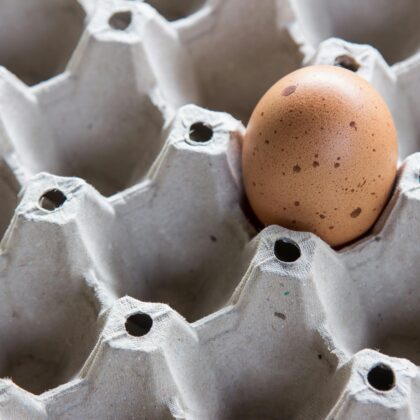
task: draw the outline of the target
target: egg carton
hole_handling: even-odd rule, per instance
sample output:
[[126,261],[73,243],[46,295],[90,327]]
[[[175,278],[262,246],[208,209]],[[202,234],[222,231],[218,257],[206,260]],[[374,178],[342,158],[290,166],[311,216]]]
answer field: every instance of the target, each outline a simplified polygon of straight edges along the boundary
[[[122,0],[33,0],[29,2],[3,1],[0,13],[0,197],[0,338],[0,418],[9,419],[361,419],[420,419],[419,264],[416,243],[420,233],[419,120],[420,31],[416,19],[420,6],[415,0],[393,2],[282,0],[155,0],[147,2]],[[338,64],[356,72],[380,90],[392,112],[399,133],[400,165],[393,196],[369,234],[343,249],[333,250],[314,234],[271,226],[261,230],[247,204],[241,180],[240,144],[247,121],[260,96],[280,77],[307,64]]]

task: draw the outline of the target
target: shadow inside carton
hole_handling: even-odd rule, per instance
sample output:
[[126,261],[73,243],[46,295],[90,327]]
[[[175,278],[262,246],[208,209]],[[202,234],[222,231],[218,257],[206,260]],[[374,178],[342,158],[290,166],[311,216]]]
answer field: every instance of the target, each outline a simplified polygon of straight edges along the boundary
[[[215,7],[215,12],[208,17],[213,23],[214,27],[210,33],[196,39],[189,47],[201,85],[202,97],[198,105],[217,111],[227,112],[239,119],[246,125],[252,112],[260,99],[269,88],[282,77],[300,67],[303,56],[297,44],[292,38],[287,27],[287,13],[282,13],[282,6],[276,0],[266,0],[262,8],[253,0],[242,0],[240,9],[235,1],[220,1]],[[250,22],[251,16],[254,21],[251,25],[246,25]]]
[[142,301],[159,302],[168,304],[191,323],[225,306],[249,265],[249,255],[245,251],[246,232],[239,234],[231,232],[232,226],[217,230],[214,226],[211,232],[202,237],[191,233],[188,239],[176,238],[169,239],[155,231],[154,238],[144,231],[141,235],[150,238],[143,246],[131,247],[133,253],[129,258],[126,251],[124,259],[126,272],[120,275],[121,281],[115,285],[115,294],[120,297],[127,295]]
[[97,315],[85,294],[76,295],[62,297],[57,305],[50,304],[54,297],[48,298],[39,298],[35,305],[33,300],[29,299],[26,303],[23,296],[19,303],[19,307],[12,308],[12,305],[5,305],[1,310],[0,330],[3,338],[0,359],[0,377],[11,378],[17,385],[34,394],[39,394],[65,383],[74,378],[80,370],[93,347],[99,334],[97,322]]
[[[182,267],[173,265],[168,261],[160,261],[160,266],[156,273],[156,277],[144,282],[144,278],[128,290],[125,288],[118,293],[122,296],[126,294],[143,301],[160,302],[168,304],[191,323],[221,308],[227,303],[236,287],[239,283],[246,268],[241,259],[240,255],[233,256],[229,261],[221,256],[218,258],[213,255],[212,262],[203,258],[202,264],[197,264],[197,260],[190,266],[186,265]],[[222,253],[224,248],[219,248]]]
[[334,36],[348,41],[363,44],[369,44],[378,49],[390,65],[408,58],[420,49],[420,30],[417,17],[420,12],[420,3],[416,0],[405,0],[394,2],[379,0],[370,1],[360,0],[349,2],[345,0],[338,0],[333,2],[326,0],[291,0],[293,4],[301,29],[309,42],[315,47],[324,40]]
[[142,180],[160,151],[163,143],[161,135],[161,130],[164,123],[162,114],[147,96],[134,93],[124,95],[115,95],[103,97],[101,103],[97,103],[98,98],[91,95],[88,99],[78,98],[74,100],[75,106],[80,109],[70,109],[67,114],[73,114],[64,122],[59,118],[60,125],[67,125],[66,129],[57,126],[57,144],[63,163],[56,173],[63,176],[76,176],[84,179],[104,195],[110,196],[127,188]]
[[373,348],[389,356],[402,358],[406,358],[418,366],[420,365],[420,311],[418,308],[409,315],[408,319],[400,319],[396,322],[386,314],[380,313],[377,314],[377,325],[373,330]]
[[17,204],[18,200],[17,196],[20,188],[16,180],[12,175],[10,169],[0,162],[0,195],[1,199],[0,212],[0,241],[3,236],[5,232],[11,221],[15,208]]
[[169,21],[175,21],[187,17],[192,14],[198,11],[206,2],[206,0],[179,0],[175,1],[159,0],[146,0],[146,2],[156,9],[163,17]]
[[28,85],[33,85],[46,80],[64,71],[83,31],[84,27],[85,13],[77,0],[35,0],[20,2],[13,0],[3,0],[1,4],[0,27],[0,64],[7,68]]
[[[324,363],[316,358],[312,361],[304,361],[305,369],[299,374],[292,376],[288,382],[285,375],[283,367],[297,361],[296,354],[288,360],[284,357],[279,357],[275,363],[267,369],[267,375],[263,375],[264,380],[260,380],[261,374],[260,367],[250,368],[249,372],[235,382],[235,389],[231,391],[231,398],[227,399],[224,413],[220,418],[224,420],[278,419],[281,412],[281,418],[288,419],[297,418],[301,412],[303,406],[302,401],[307,401],[314,397],[314,383],[319,384],[318,393],[332,375],[331,369]],[[345,382],[341,379],[331,391],[328,399],[338,398]],[[322,410],[321,405],[317,409]],[[319,418],[314,412],[315,418]]]

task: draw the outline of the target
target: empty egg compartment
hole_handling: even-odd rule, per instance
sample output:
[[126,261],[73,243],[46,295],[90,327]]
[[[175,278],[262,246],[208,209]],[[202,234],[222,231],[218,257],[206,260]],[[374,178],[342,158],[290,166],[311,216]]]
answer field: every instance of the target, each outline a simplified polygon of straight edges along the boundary
[[176,27],[181,40],[191,55],[198,78],[201,94],[196,104],[217,111],[228,112],[246,124],[256,103],[268,88],[284,75],[298,68],[303,57],[298,44],[290,34],[288,29],[291,13],[288,3],[269,0],[264,3],[264,7],[260,7],[259,3],[252,0],[244,0],[239,4],[234,1],[209,0],[200,13],[195,15],[195,19],[181,20]]
[[[122,190],[140,178],[149,166],[160,149],[160,131],[164,121],[161,108],[138,83],[138,77],[142,77],[144,83],[148,83],[148,75],[139,76],[134,65],[130,65],[133,53],[130,46],[113,42],[98,42],[89,37],[79,47],[85,51],[77,70],[70,70],[77,77],[78,83],[74,86],[74,78],[67,79],[52,89],[38,92],[38,99],[46,122],[49,126],[61,159],[61,165],[58,169],[58,175],[77,176],[84,178],[105,195],[111,195]],[[107,85],[103,82],[109,78],[113,80],[112,84]]]
[[164,18],[171,22],[174,22],[188,17],[201,10],[206,4],[208,0],[181,0],[174,2],[168,2],[164,0],[143,0],[148,4],[158,11]]
[[1,11],[0,36],[2,40],[0,48],[0,66],[4,66],[28,85],[34,85],[64,72],[67,64],[83,32],[87,16],[81,0],[58,0],[53,2],[46,0],[38,0],[21,3],[17,3],[12,0],[2,0],[0,5]]
[[383,0],[378,0],[367,2],[360,0],[350,3],[341,0],[333,2],[326,0],[289,0],[295,13],[296,21],[306,40],[314,49],[325,39],[335,37],[348,41],[363,44],[368,44],[378,49],[390,65],[404,60],[417,53],[420,47],[420,32],[415,15],[420,11],[418,2],[414,0],[406,0],[391,4]]

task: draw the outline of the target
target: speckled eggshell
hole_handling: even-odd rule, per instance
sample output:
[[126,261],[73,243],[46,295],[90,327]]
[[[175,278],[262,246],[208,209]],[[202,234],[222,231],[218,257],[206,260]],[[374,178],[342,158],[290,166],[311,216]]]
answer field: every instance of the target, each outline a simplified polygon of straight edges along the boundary
[[313,66],[300,69],[284,77],[267,92],[257,105],[250,119],[246,132],[243,147],[243,172],[246,192],[250,203],[257,217],[266,225],[277,224],[291,229],[313,232],[333,246],[343,245],[365,233],[374,223],[387,201],[395,179],[397,163],[397,134],[391,115],[383,99],[370,84],[349,70],[331,66]]

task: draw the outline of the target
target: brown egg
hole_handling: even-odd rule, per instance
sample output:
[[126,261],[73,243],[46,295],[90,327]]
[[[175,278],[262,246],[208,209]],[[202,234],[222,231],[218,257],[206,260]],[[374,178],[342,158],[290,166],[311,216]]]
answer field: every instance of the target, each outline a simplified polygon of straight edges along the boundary
[[349,70],[331,66],[312,66],[297,70],[278,81],[263,97],[257,105],[248,124],[243,145],[243,170],[246,193],[256,215],[265,225],[276,224],[292,229],[313,232],[333,246],[341,245],[353,240],[367,231],[375,221],[386,203],[392,188],[396,173],[397,159],[397,141],[396,130],[390,113],[383,99],[370,84]]

